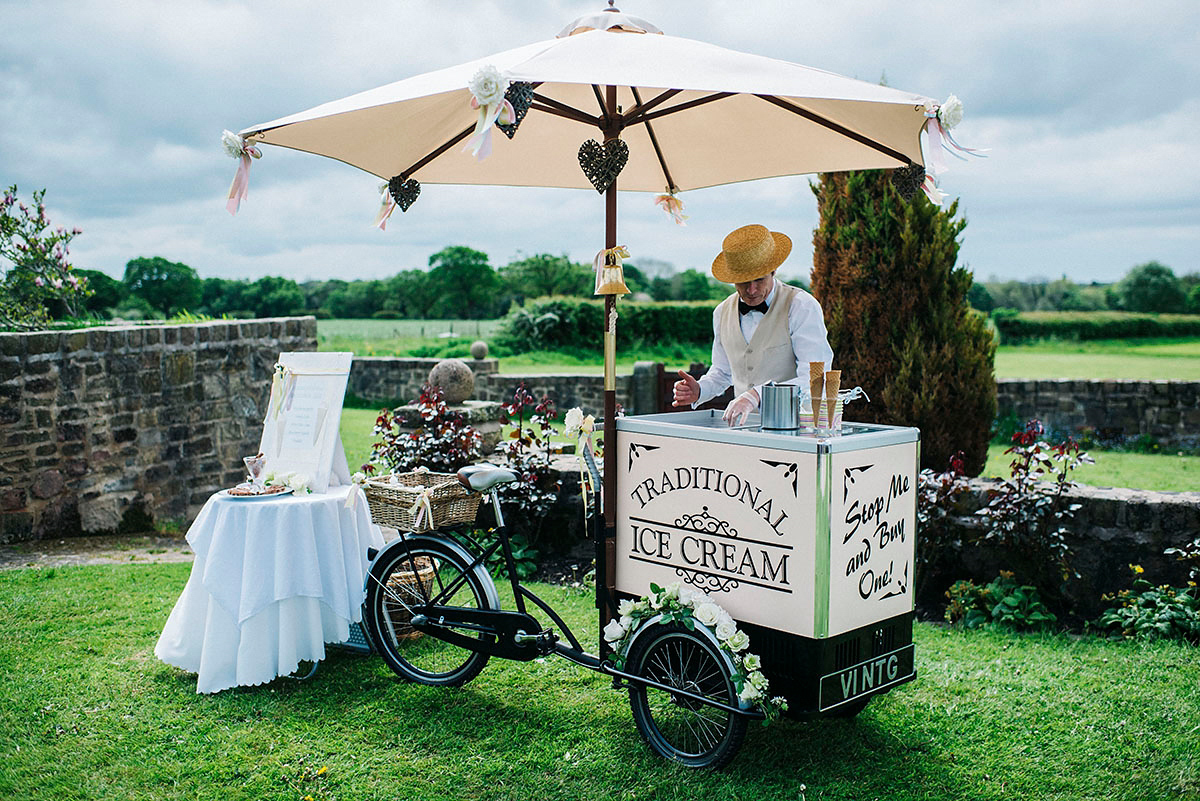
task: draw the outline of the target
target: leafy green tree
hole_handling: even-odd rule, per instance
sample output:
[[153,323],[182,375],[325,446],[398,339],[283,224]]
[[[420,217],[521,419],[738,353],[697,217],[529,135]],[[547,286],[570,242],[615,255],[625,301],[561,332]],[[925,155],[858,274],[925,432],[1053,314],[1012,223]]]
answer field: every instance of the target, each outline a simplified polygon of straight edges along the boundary
[[486,254],[464,246],[450,246],[430,256],[429,289],[434,298],[430,314],[437,318],[485,319],[497,316],[502,310],[497,308],[497,296],[501,281],[490,265]]
[[592,271],[590,267],[571,262],[566,255],[554,256],[547,254],[538,254],[511,263],[500,269],[499,274],[507,286],[510,294],[518,299],[565,295],[590,295],[594,284]]
[[968,300],[971,307],[979,311],[986,313],[991,311],[996,307],[996,303],[985,284],[973,281],[968,292]]
[[967,295],[973,280],[970,270],[956,265],[960,235],[967,223],[956,219],[957,202],[944,211],[919,194],[907,202],[897,194],[888,171],[823,174],[814,188],[821,219],[814,235],[813,293],[822,303],[836,366],[842,370],[842,387],[862,386],[872,401],[854,406],[850,419],[919,427],[922,433],[921,466],[941,471],[958,450],[964,451],[966,473],[978,476],[986,462],[989,431],[997,409],[993,362],[995,347],[982,315],[969,309]]
[[673,300],[705,300],[722,298],[731,293],[732,289],[718,282],[709,274],[693,268],[689,268],[671,278]]
[[172,262],[160,257],[142,258],[131,259],[126,266],[123,280],[130,293],[144,299],[156,310],[167,316],[173,312],[198,308],[202,298],[203,285],[195,269],[185,264]]
[[435,299],[429,288],[429,275],[426,271],[413,269],[400,272],[386,281],[386,293],[385,308],[397,310],[402,317],[412,319],[423,319],[428,317]]
[[1152,261],[1132,269],[1120,283],[1119,290],[1123,306],[1127,311],[1142,312],[1184,312],[1188,300],[1179,280],[1170,268],[1156,261]]
[[123,283],[101,271],[84,269],[77,269],[76,274],[87,281],[87,286],[91,291],[84,304],[86,310],[97,314],[108,312],[117,307],[126,296],[127,292]]
[[364,319],[372,317],[375,313],[383,309],[387,298],[387,290],[384,282],[376,280],[370,281],[355,281],[347,283],[345,287],[330,294],[328,301],[330,311],[335,317]]
[[1192,288],[1188,296],[1187,307],[1187,312],[1194,314],[1200,314],[1200,284]]
[[86,278],[80,277],[68,260],[68,247],[72,238],[80,233],[78,228],[68,230],[60,226],[51,231],[44,204],[45,189],[33,193],[31,206],[17,199],[17,185],[12,185],[5,192],[0,202],[0,326],[20,330],[39,328],[49,322],[52,310],[58,316],[76,316],[84,300],[90,293]]

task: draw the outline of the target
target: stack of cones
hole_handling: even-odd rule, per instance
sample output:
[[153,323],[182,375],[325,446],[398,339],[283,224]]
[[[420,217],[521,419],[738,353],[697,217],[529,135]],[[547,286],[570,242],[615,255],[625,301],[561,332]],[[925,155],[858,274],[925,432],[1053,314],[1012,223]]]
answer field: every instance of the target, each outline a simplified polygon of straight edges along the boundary
[[[819,428],[833,428],[840,387],[840,370],[825,371],[824,362],[809,362],[810,374],[810,393],[812,401],[812,417],[814,429]],[[825,405],[825,426],[821,426],[823,400]]]

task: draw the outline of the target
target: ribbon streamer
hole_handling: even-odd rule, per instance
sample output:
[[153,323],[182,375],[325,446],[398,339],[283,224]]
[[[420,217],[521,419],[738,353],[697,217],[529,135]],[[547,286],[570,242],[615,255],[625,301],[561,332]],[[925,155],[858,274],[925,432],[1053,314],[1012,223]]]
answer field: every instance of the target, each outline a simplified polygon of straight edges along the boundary
[[256,159],[261,157],[261,151],[252,145],[247,145],[244,140],[240,140],[240,144],[230,142],[227,137],[226,145],[227,149],[233,157],[239,159],[239,165],[229,191],[226,207],[231,215],[235,215],[239,211],[241,202],[248,197],[248,187],[250,163],[251,156]]
[[659,205],[674,221],[678,225],[686,227],[686,221],[689,216],[683,214],[684,208],[683,202],[672,193],[659,195],[655,198],[655,205]]
[[480,162],[491,154],[491,136],[493,124],[498,121],[502,124],[511,124],[516,118],[516,114],[509,100],[505,99],[498,103],[481,106],[477,98],[472,97],[471,106],[479,112],[474,133],[463,148],[463,152],[470,151]]
[[364,495],[363,488],[366,482],[366,477],[364,473],[360,472],[355,472],[351,478],[351,483],[344,506],[347,510],[352,510],[356,509],[359,498]]
[[374,222],[374,227],[382,230],[386,230],[386,224],[397,204],[390,192],[388,183],[381,184],[381,205]]
[[413,528],[414,531],[420,531],[422,522],[427,514],[430,526],[432,529],[433,517],[433,511],[431,505],[431,497],[434,487],[430,487],[422,490],[417,499],[409,509],[409,514],[414,517]]

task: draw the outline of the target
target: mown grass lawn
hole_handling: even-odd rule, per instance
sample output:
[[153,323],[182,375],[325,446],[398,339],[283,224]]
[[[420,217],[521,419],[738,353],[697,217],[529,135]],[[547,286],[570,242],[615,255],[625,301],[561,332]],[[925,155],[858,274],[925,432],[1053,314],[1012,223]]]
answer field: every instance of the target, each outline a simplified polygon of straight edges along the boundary
[[[206,696],[195,695],[195,678],[155,659],[154,642],[189,573],[187,564],[13,570],[0,573],[0,797],[27,799],[472,799],[956,799],[1174,799],[1200,797],[1200,651],[1177,643],[1144,644],[1052,635],[1024,635],[917,625],[917,680],[877,699],[854,721],[783,722],[767,727],[753,726],[740,756],[722,773],[692,773],[654,757],[635,732],[625,696],[601,677],[558,659],[520,664],[493,660],[478,679],[459,690],[440,690],[402,683],[376,658],[335,651],[307,683],[288,680]],[[593,600],[586,591],[539,585],[587,643],[595,636]]]

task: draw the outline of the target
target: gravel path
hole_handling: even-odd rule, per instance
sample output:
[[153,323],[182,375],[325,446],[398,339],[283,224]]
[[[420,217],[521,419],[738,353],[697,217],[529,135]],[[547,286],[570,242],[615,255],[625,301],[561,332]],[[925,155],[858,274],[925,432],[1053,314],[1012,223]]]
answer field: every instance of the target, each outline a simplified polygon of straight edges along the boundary
[[20,543],[0,547],[0,570],[30,567],[50,567],[97,564],[114,564],[180,562],[192,562],[195,556],[182,535],[174,536],[156,533],[138,535],[90,536]]

